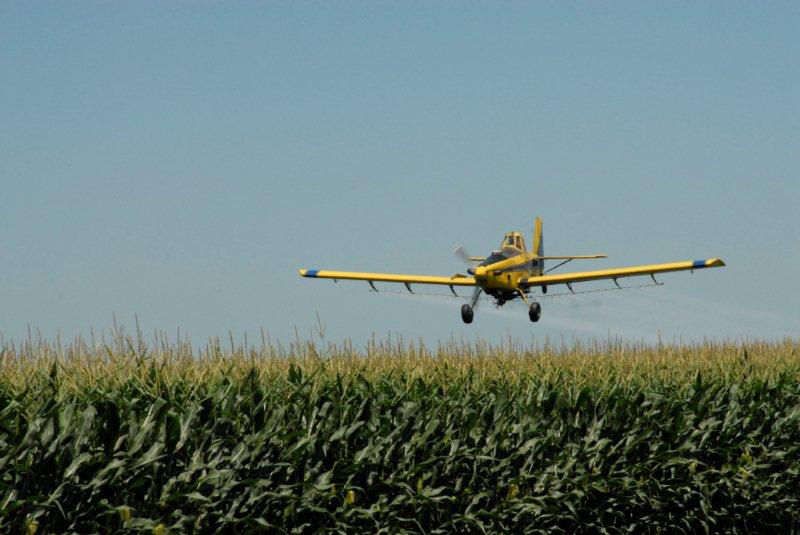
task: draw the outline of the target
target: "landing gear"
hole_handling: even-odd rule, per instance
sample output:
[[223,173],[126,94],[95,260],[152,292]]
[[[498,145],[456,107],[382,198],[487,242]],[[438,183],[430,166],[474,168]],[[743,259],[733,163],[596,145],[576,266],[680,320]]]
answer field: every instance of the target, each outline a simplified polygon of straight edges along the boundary
[[461,316],[464,323],[469,324],[473,321],[474,314],[472,306],[468,304],[464,304],[461,308]]
[[532,322],[536,322],[540,319],[541,313],[541,305],[537,302],[532,302],[529,308],[529,317]]
[[461,313],[462,319],[464,323],[468,324],[472,323],[474,315],[474,307],[477,305],[482,289],[481,287],[476,287],[470,300],[470,303],[462,305],[461,309]]

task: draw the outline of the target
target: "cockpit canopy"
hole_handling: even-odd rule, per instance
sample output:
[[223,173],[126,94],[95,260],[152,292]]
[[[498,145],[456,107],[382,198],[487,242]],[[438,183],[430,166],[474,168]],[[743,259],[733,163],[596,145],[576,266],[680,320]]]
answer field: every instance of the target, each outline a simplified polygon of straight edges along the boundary
[[517,232],[508,232],[505,236],[501,245],[501,249],[510,248],[515,248],[521,252],[525,252],[526,250],[524,241],[521,235]]

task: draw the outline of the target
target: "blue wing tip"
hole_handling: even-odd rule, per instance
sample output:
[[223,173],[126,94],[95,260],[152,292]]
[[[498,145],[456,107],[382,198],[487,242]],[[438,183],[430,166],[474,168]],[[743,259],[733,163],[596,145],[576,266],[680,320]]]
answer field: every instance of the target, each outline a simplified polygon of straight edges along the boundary
[[727,265],[721,259],[717,258],[712,258],[705,260],[697,260],[693,261],[693,268],[717,267],[721,267]]

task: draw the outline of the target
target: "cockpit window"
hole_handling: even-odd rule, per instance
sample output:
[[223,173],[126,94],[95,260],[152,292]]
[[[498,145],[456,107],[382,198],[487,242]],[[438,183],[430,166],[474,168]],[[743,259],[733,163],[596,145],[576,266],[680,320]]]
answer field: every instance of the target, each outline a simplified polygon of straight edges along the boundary
[[516,248],[523,251],[524,247],[520,236],[511,234],[506,236],[503,243],[503,247],[511,247]]
[[487,266],[507,259],[509,257],[500,251],[493,251],[491,255],[478,265],[483,266]]

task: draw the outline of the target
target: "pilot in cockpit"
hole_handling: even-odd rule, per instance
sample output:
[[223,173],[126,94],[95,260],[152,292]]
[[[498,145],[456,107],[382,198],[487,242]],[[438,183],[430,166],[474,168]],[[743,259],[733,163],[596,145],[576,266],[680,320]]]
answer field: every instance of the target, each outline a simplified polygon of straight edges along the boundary
[[502,246],[503,248],[508,247],[514,248],[520,251],[525,251],[525,246],[522,237],[516,233],[511,233],[506,235],[506,237]]

